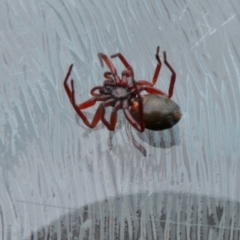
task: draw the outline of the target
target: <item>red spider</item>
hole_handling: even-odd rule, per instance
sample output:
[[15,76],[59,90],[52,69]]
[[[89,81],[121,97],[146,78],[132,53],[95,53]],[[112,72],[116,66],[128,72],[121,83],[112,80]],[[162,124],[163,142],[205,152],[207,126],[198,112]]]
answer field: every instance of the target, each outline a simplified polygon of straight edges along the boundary
[[[176,75],[173,69],[167,61],[166,52],[164,52],[164,62],[171,72],[172,74],[168,94],[167,94],[160,90],[153,87],[157,80],[162,64],[159,57],[159,47],[157,47],[156,55],[157,64],[152,82],[144,81],[146,80],[134,81],[134,73],[131,66],[126,60],[121,53],[113,54],[111,58],[119,57],[127,70],[122,71],[122,75],[121,79],[117,74],[117,71],[110,59],[105,54],[101,53],[97,54],[103,67],[103,60],[108,67],[110,71],[104,73],[105,80],[102,86],[95,86],[90,92],[93,97],[90,99],[80,104],[76,104],[75,97],[74,83],[71,79],[71,90],[69,87],[67,82],[72,71],[73,63],[70,67],[64,81],[64,86],[67,94],[73,107],[79,116],[89,128],[94,128],[100,120],[101,120],[108,129],[112,131],[115,129],[117,118],[117,112],[119,109],[123,109],[124,114],[129,123],[136,129],[141,132],[144,131],[144,127],[155,130],[160,130],[171,127],[180,119],[181,115],[177,114],[177,118],[175,122],[170,124],[169,127],[159,127],[159,120],[156,117],[156,112],[154,107],[150,112],[153,116],[153,120],[149,121],[149,111],[145,113],[144,99],[152,98],[151,103],[145,103],[148,109],[150,104],[153,105],[163,105],[167,113],[167,118],[169,122],[169,114],[173,112],[176,106],[173,107],[174,109],[169,109],[169,104],[166,104],[165,101],[176,104],[170,99],[173,93],[174,86]],[[81,110],[93,106],[98,101],[102,102],[98,107],[91,123]],[[109,123],[105,118],[105,108],[110,106],[113,107]],[[145,90],[150,95],[141,96],[140,92]],[[162,118],[162,113],[157,110],[157,114]],[[153,100],[152,96],[153,94],[157,96]],[[129,84],[128,78],[133,79]],[[162,124],[165,124],[166,118]],[[134,115],[134,111],[138,113]],[[162,94],[162,97],[157,97]],[[164,104],[162,104],[163,100]]]

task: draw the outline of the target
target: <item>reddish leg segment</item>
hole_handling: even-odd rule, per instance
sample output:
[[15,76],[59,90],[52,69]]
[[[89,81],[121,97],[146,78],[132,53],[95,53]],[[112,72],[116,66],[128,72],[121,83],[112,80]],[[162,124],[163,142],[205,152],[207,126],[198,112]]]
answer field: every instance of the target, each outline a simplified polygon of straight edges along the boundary
[[127,69],[132,72],[132,67],[131,66],[124,57],[121,53],[117,53],[113,55],[111,55],[111,58],[119,57],[119,58]]
[[110,122],[107,121],[104,116],[105,112],[105,108],[104,111],[104,113],[102,119],[102,121],[107,128],[109,129],[107,130],[114,131],[115,129],[115,128],[117,120],[117,111],[121,108],[121,104],[119,100],[115,105],[112,111],[110,118]]
[[71,103],[72,103],[72,93],[67,83],[67,81],[70,75],[72,70],[73,64],[71,64],[64,80],[64,83],[63,84],[66,92],[68,96]]
[[138,131],[143,132],[145,127],[144,128],[143,112],[143,102],[142,98],[140,94],[140,92],[135,81],[134,76],[132,76],[132,82],[136,91],[139,104],[138,106],[139,110],[140,127],[140,130]]
[[[139,81],[135,84],[137,84],[138,88],[137,88],[139,92],[144,91],[144,90],[149,93],[152,94],[158,94],[162,95],[166,97],[168,97],[168,94],[167,94],[159,89],[152,87],[151,84],[145,84],[145,82],[143,81]],[[137,94],[136,88],[132,88],[134,87],[131,85],[129,86],[131,93]]]
[[155,56],[158,63],[156,67],[152,82],[152,86],[154,86],[157,81],[157,79],[159,75],[161,68],[162,64],[159,56],[160,47],[158,45]]
[[72,96],[72,104],[74,108],[77,113],[81,118],[85,124],[86,125],[90,128],[94,128],[97,124],[101,118],[103,113],[103,108],[102,104],[100,104],[95,114],[91,123],[90,123],[86,117],[82,112],[81,109],[87,108],[92,106],[96,103],[97,99],[98,98],[94,97],[84,103],[83,103],[78,106],[75,102],[75,93],[74,84],[73,80],[71,80]]
[[132,68],[131,70],[126,70],[122,71],[122,85],[124,86],[128,85],[128,79],[127,78],[132,76],[133,70],[132,72]]
[[117,53],[113,55],[111,55],[111,59],[112,58],[118,57],[127,69],[128,70],[124,70],[122,73],[122,83],[123,85],[127,85],[128,84],[127,77],[131,77],[130,76],[133,71],[131,66],[124,57],[121,53]]
[[[115,67],[111,61],[106,55],[102,53],[98,53],[98,56],[100,60],[102,67],[103,65],[103,61],[104,61],[110,70],[111,74],[112,76],[113,74],[114,80],[117,83],[115,84],[119,84],[121,80],[120,79],[117,74],[117,71]],[[105,72],[104,75],[105,78],[111,80],[110,74],[109,72]]]
[[[75,92],[74,83],[72,79],[71,82],[71,90],[69,87],[67,83],[68,80],[72,70],[73,65],[71,65],[65,78],[64,83],[64,87],[71,102],[73,107],[81,119],[82,119],[86,126],[90,128],[94,128],[101,119],[104,119],[103,123],[109,128],[109,125],[106,125],[106,121],[104,117],[105,109],[106,106],[110,106],[113,104],[114,100],[113,99],[112,101],[110,96],[102,95],[95,94],[97,95],[95,96],[81,104],[77,105],[75,101]],[[100,104],[91,122],[88,120],[81,110],[90,107],[94,105],[97,101],[107,101]],[[94,90],[101,90],[101,87],[95,87]]]
[[105,76],[103,77],[109,80],[112,80],[112,75],[114,75],[110,72],[105,72],[103,76]]
[[[75,93],[73,80],[71,81],[72,93],[72,104],[74,108],[77,113],[81,118],[85,124],[86,125],[90,128],[94,128],[101,119],[102,121],[106,127],[110,130],[114,130],[115,128],[117,116],[111,116],[110,123],[107,122],[104,116],[105,116],[105,107],[112,106],[112,105],[114,102],[114,100],[113,100],[108,97],[108,100],[105,96],[105,99],[101,97],[94,97],[87,101],[79,105],[78,106],[75,102]],[[97,109],[97,110],[93,118],[91,124],[89,121],[86,117],[81,110],[92,106],[97,102],[95,101],[107,101],[102,103],[101,103]]]
[[[156,52],[155,57],[156,55],[156,59],[158,63],[156,67],[152,82],[152,83],[142,80],[138,82],[140,82],[145,85],[154,86],[157,81],[157,79],[159,75],[161,68],[162,64],[159,56],[160,47],[158,45]],[[125,58],[121,53],[117,53],[113,55],[111,55],[111,58],[119,57],[119,58],[127,69],[131,71],[132,71],[132,67],[131,66]]]
[[174,86],[176,78],[176,74],[174,70],[168,62],[167,59],[166,52],[162,53],[164,54],[164,62],[169,69],[172,73],[169,87],[168,96],[170,98],[171,98],[173,94]]
[[140,86],[140,91],[146,90],[145,91],[151,94],[158,94],[162,95],[166,97],[168,97],[168,94],[167,94],[160,90],[152,87],[144,86]]
[[156,55],[155,55],[158,62],[158,64],[156,68],[152,83],[152,86],[151,83],[143,80],[138,81],[137,84],[141,86],[141,91],[144,90],[152,94],[160,94],[165,96],[169,98],[171,98],[173,94],[174,86],[176,79],[176,74],[174,70],[168,62],[166,52],[163,52],[164,58],[164,62],[171,72],[172,73],[169,87],[168,94],[167,94],[160,90],[153,88],[152,88],[156,82],[157,80],[157,78],[161,69],[162,64],[160,59],[159,56],[159,52],[160,48],[158,46],[157,48]]
[[102,68],[103,66],[103,61],[104,61],[106,65],[107,65],[110,70],[112,74],[117,75],[117,71],[115,67],[112,63],[110,59],[104,54],[102,53],[98,53],[98,55]]
[[142,125],[138,123],[132,116],[129,110],[130,109],[123,109],[124,113],[125,116],[128,121],[134,128],[140,132],[143,132],[144,130],[144,126],[140,126]]
[[[127,77],[133,76],[132,77],[132,81],[139,100],[139,106],[138,104],[139,109],[140,123],[136,122],[136,120],[134,119],[129,111],[129,107],[127,102],[125,101],[123,104],[123,108],[124,114],[126,118],[133,127],[137,130],[141,132],[145,131],[144,130],[143,115],[143,106],[142,99],[138,90],[137,85],[134,79],[132,67],[130,65],[120,52],[116,54],[112,55],[111,58],[119,57],[119,58],[127,69],[128,70],[126,70],[122,72],[122,76],[124,84],[127,84]],[[116,111],[113,111],[111,116],[110,123],[112,125],[107,128],[110,130],[109,128],[114,128],[115,130],[116,118]],[[107,122],[103,123],[107,126],[108,123]],[[104,122],[105,120],[103,117],[102,121]]]
[[136,91],[138,101],[139,119],[139,123],[133,118],[129,110],[129,106],[127,102],[125,101],[123,104],[123,108],[124,114],[126,118],[133,127],[137,130],[141,132],[143,132],[145,128],[143,118],[143,103],[142,98],[140,94],[140,92],[134,79],[133,72],[132,73],[132,82],[134,87],[135,93]]

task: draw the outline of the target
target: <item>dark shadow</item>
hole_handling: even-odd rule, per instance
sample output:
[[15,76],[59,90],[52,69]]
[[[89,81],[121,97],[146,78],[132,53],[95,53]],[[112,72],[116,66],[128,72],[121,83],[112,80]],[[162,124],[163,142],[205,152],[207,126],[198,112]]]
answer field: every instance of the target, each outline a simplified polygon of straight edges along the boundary
[[[154,131],[146,129],[145,129],[143,133],[138,132],[134,130],[132,130],[132,127],[127,122],[126,127],[126,133],[129,139],[135,147],[137,149],[142,153],[145,158],[147,156],[147,152],[143,145],[140,143],[141,141],[146,143],[147,144],[156,148],[170,148],[176,145],[180,145],[180,131],[178,126],[176,125],[172,128],[160,131]],[[133,131],[136,133],[134,137]]]
[[98,240],[102,239],[106,240],[121,239],[130,240],[147,239],[151,240],[160,239],[197,239],[202,240],[209,239],[236,240],[240,238],[240,203],[232,200],[212,197],[187,193],[159,192],[152,192],[132,195],[119,196],[111,198],[85,206],[79,209],[70,210],[68,214],[64,215],[49,225],[44,226],[31,234],[27,239],[36,240],[45,240],[49,239],[54,240],[82,239],[87,240]]
[[180,145],[180,133],[179,128],[176,124],[174,127],[161,131],[154,131],[146,129],[142,134],[138,133],[137,134],[142,141],[156,148],[170,148],[176,145]]

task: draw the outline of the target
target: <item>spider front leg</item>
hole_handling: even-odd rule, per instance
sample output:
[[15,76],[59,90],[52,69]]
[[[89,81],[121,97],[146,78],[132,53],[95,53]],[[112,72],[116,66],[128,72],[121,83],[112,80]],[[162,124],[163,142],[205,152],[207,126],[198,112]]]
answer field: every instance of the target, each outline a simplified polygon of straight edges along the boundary
[[127,78],[132,76],[133,71],[131,66],[124,57],[121,53],[117,53],[112,55],[111,54],[111,58],[113,58],[118,57],[127,69],[128,70],[124,70],[122,73],[122,83],[123,85],[127,85],[128,83]]
[[[110,97],[105,95],[96,94],[95,96],[90,99],[79,105],[76,104],[75,99],[75,92],[74,83],[72,79],[71,82],[71,90],[69,87],[67,82],[71,73],[73,65],[72,64],[69,68],[68,72],[64,80],[64,85],[63,83],[66,92],[72,105],[76,112],[83,121],[87,127],[88,126],[90,128],[94,128],[97,124],[104,116],[105,110],[104,108],[108,100],[108,105]],[[81,110],[93,106],[98,101],[105,101],[104,103],[100,104],[91,122],[88,120]],[[98,89],[101,87],[96,87],[92,90],[96,89]]]
[[[77,113],[81,118],[85,124],[86,125],[90,128],[94,128],[101,119],[103,123],[110,131],[116,130],[115,129],[115,128],[117,117],[117,112],[120,107],[120,104],[115,106],[116,110],[112,112],[110,119],[110,124],[105,118],[105,108],[114,104],[114,100],[109,96],[102,96],[94,97],[87,101],[79,105],[76,105],[75,100],[75,96],[74,85],[73,80],[71,81],[72,91],[73,100],[72,104],[74,108]],[[91,123],[88,120],[81,110],[92,106],[97,102],[95,101],[102,101],[104,102],[99,105]]]
[[104,73],[104,77],[109,80],[112,80],[111,75],[113,76],[114,80],[117,83],[115,84],[119,84],[120,82],[120,80],[118,76],[117,75],[117,71],[115,67],[111,61],[106,55],[102,53],[98,53],[98,55],[102,68],[103,66],[103,61],[104,61],[106,65],[107,65],[110,70],[110,72],[106,72]]
[[117,53],[112,55],[111,54],[111,58],[119,57],[119,58],[127,69],[132,72],[132,67],[131,66],[124,57],[121,53]]
[[72,102],[71,100],[72,105],[76,112],[83,121],[87,127],[88,126],[90,128],[94,128],[100,120],[102,118],[103,112],[104,110],[102,105],[100,104],[93,118],[91,124],[89,121],[86,117],[81,110],[92,106],[95,105],[95,104],[98,99],[98,97],[93,97],[85,102],[79,105],[78,106],[75,102],[75,93],[74,84],[73,80],[71,80],[72,96]]
[[103,60],[108,67],[113,75],[117,75],[117,71],[115,67],[112,63],[110,59],[104,54],[102,53],[98,53],[98,55],[102,68],[103,66]]

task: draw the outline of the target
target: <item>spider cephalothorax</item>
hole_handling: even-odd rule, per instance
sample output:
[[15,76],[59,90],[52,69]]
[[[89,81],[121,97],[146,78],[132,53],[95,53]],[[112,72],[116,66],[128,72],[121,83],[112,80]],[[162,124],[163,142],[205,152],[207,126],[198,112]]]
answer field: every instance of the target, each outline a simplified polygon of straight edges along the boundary
[[[151,118],[151,112],[144,117],[144,113],[145,109],[143,100],[145,96],[141,96],[139,92],[144,91],[151,93],[148,95],[162,95],[165,99],[170,99],[173,93],[173,91],[176,75],[174,71],[167,61],[166,56],[166,52],[164,52],[164,62],[172,73],[172,75],[168,94],[167,94],[160,90],[153,87],[157,80],[162,64],[159,57],[159,47],[157,47],[156,58],[158,62],[155,71],[152,82],[144,81],[146,80],[135,81],[134,77],[134,73],[131,66],[126,60],[120,52],[111,56],[112,58],[117,57],[120,59],[126,68],[126,70],[122,71],[121,78],[118,76],[117,71],[110,59],[105,54],[101,53],[97,54],[103,67],[103,61],[107,65],[110,71],[104,73],[105,80],[102,86],[95,86],[90,92],[93,97],[86,101],[80,104],[76,104],[75,99],[75,92],[73,79],[71,82],[71,89],[68,84],[68,80],[72,70],[73,65],[70,66],[64,81],[64,87],[72,105],[79,116],[89,128],[94,128],[101,119],[103,123],[109,130],[114,130],[116,125],[117,117],[117,111],[122,109],[126,118],[131,125],[140,132],[144,131],[145,126],[150,129],[157,130],[161,130],[165,127],[153,126],[155,121],[148,121],[147,119]],[[93,106],[97,101],[101,102],[98,107],[92,121],[88,120],[82,111],[84,109]],[[109,122],[105,117],[105,108],[110,106],[112,109]],[[160,113],[154,109],[153,118],[154,119],[162,118]],[[172,110],[165,105],[165,110],[172,114]],[[159,101],[160,98],[155,98],[154,102]],[[174,124],[180,119],[179,117]],[[159,118],[155,117],[159,115]],[[166,119],[169,119],[168,115]],[[166,126],[170,126],[168,123]]]

